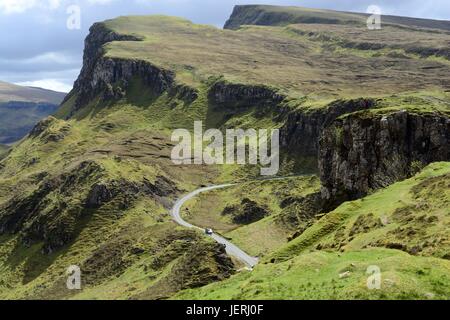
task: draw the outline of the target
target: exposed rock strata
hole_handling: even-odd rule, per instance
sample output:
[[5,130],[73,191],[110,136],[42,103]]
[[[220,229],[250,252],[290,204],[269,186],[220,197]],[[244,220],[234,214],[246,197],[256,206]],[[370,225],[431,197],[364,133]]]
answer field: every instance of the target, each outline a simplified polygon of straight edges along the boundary
[[421,167],[435,161],[450,161],[450,119],[445,115],[436,113],[428,114],[417,114],[404,111],[400,111],[386,115],[381,115],[361,113],[352,114],[336,121],[324,131],[320,144],[319,166],[321,174],[322,187],[322,194],[325,199],[339,202],[356,199],[367,195],[370,191],[378,189],[407,178],[416,172],[417,167]]

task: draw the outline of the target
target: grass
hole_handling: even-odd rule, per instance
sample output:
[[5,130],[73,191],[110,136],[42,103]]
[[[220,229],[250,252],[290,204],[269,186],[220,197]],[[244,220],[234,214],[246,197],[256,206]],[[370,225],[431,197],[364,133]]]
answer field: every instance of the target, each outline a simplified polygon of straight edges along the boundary
[[[41,253],[44,243],[39,241],[28,248],[24,245],[20,234],[4,237],[0,241],[2,256],[0,260],[0,296],[5,299],[20,298],[98,298],[111,299],[133,297],[143,293],[149,286],[149,278],[154,277],[155,284],[171,271],[172,263],[157,270],[145,266],[155,257],[159,245],[170,238],[196,243],[202,240],[201,236],[187,240],[184,231],[177,231],[166,209],[176,195],[172,194],[166,198],[139,197],[128,208],[115,201],[101,208],[85,211],[82,218],[73,220],[70,212],[82,204],[93,183],[109,184],[116,180],[140,185],[145,180],[153,184],[157,176],[167,177],[180,191],[192,189],[218,174],[215,168],[204,168],[200,166],[181,167],[172,165],[170,161],[171,142],[168,129],[158,130],[170,123],[174,118],[161,119],[162,124],[155,123],[155,109],[163,105],[167,98],[161,97],[160,105],[140,105],[124,104],[102,108],[94,108],[81,119],[62,120],[52,119],[39,135],[24,140],[14,148],[8,157],[2,161],[0,176],[0,218],[4,215],[3,206],[10,203],[11,197],[30,197],[43,180],[75,174],[75,179],[68,192],[56,191],[39,200],[42,206],[36,219],[42,219],[41,226],[50,230],[64,222],[66,231],[72,233],[72,238],[64,247],[49,255]],[[72,263],[81,266],[87,277],[83,292],[76,296],[65,288],[65,271]],[[102,168],[93,180],[83,181],[76,167],[84,161],[91,161]],[[63,210],[53,217],[52,210],[61,203],[66,203],[68,210]],[[184,255],[184,251],[178,248],[170,258],[173,262]],[[175,290],[167,284],[158,290],[164,296]],[[144,254],[133,254],[133,248],[141,243],[144,249]],[[103,265],[96,267],[90,265],[100,257]],[[32,225],[37,222],[29,219],[26,223]],[[59,137],[57,142],[50,137]]]
[[[289,6],[257,5],[237,5],[230,19],[226,24],[224,28],[236,29],[245,25],[283,26],[302,23],[314,25],[321,24],[326,24],[332,26],[349,25],[366,26],[368,14],[348,12]],[[394,25],[406,29],[414,30],[418,28],[423,28],[427,30],[431,33],[446,31],[450,31],[450,24],[446,21],[393,16],[383,15],[382,23],[383,27]]]
[[[282,263],[260,265],[251,272],[244,272],[225,281],[209,285],[202,288],[184,291],[174,296],[173,299],[216,300],[322,300],[401,299],[448,299],[450,283],[450,262],[434,258],[414,257],[398,251],[385,249],[369,249],[360,251],[353,251],[340,254],[335,252],[314,252],[301,254],[290,260]],[[367,286],[368,275],[367,271],[369,266],[378,266],[381,271],[381,288],[377,290],[369,290]],[[348,271],[349,275],[345,277],[339,276]]]
[[[173,299],[196,299],[200,300],[217,299],[346,299],[448,299],[449,295],[450,268],[448,238],[448,209],[449,199],[448,188],[450,168],[449,163],[437,163],[429,166],[413,178],[393,185],[358,201],[346,203],[325,216],[292,241],[276,249],[274,254],[267,256],[251,273],[244,272],[222,282],[209,285],[203,288],[188,290],[175,295]],[[368,290],[366,284],[368,276],[366,272],[368,267],[373,265],[381,268],[381,290]],[[394,243],[402,251],[390,249]],[[415,234],[406,236],[411,230],[415,230]]]
[[[174,128],[192,129],[194,120],[203,120],[206,127],[277,128],[283,126],[288,112],[308,112],[328,108],[335,99],[365,96],[378,98],[376,113],[408,108],[415,112],[448,112],[448,96],[445,91],[449,68],[445,63],[415,56],[395,60],[383,54],[379,57],[350,48],[327,49],[316,39],[293,33],[289,26],[250,26],[233,31],[195,24],[183,19],[153,16],[149,17],[123,17],[105,22],[107,27],[117,32],[138,35],[143,41],[112,42],[105,46],[107,57],[144,60],[175,72],[177,84],[188,85],[197,91],[198,98],[192,104],[167,92],[157,96],[137,78],[129,80],[124,98],[105,102],[100,93],[85,107],[71,114],[76,94],[60,108],[56,117],[42,124],[42,131],[25,139],[15,146],[0,165],[0,222],[15,214],[25,222],[0,238],[0,297],[5,299],[20,298],[89,299],[159,299],[171,297],[181,290],[223,280],[231,274],[232,268],[216,246],[201,234],[178,227],[171,220],[168,211],[175,198],[202,185],[233,181],[243,182],[239,186],[203,195],[189,203],[188,220],[220,231],[251,254],[261,256],[263,263],[252,273],[243,273],[209,287],[183,293],[178,297],[235,298],[420,298],[427,294],[439,298],[448,295],[448,263],[443,259],[448,253],[446,237],[448,194],[442,191],[448,189],[448,164],[433,164],[413,179],[399,183],[359,201],[344,204],[318,221],[313,218],[304,220],[301,208],[283,204],[285,200],[297,201],[319,190],[319,183],[316,177],[295,177],[281,181],[244,183],[257,174],[256,166],[176,166],[169,160],[173,144],[169,136]],[[254,90],[247,85],[262,85],[287,97],[275,108],[249,96],[245,104],[233,103],[216,105],[210,94],[212,87],[217,81],[233,84],[235,90]],[[267,217],[246,225],[221,214],[226,206],[243,212],[246,197],[268,213]],[[377,264],[385,271],[387,290],[369,293],[363,286],[367,264]],[[121,187],[115,198],[98,207],[86,208],[86,202],[94,186]],[[68,292],[65,288],[65,270],[72,264],[80,265],[83,271],[83,292]],[[427,31],[402,29],[407,43],[413,39],[438,45],[441,36]],[[145,194],[143,184],[151,191],[160,179],[171,181],[168,196]],[[288,152],[283,158],[282,174],[289,175],[296,171],[295,161]],[[350,278],[339,280],[339,273],[353,263],[357,266]],[[374,228],[374,223],[388,215],[388,226]],[[400,244],[403,252],[385,249]],[[51,252],[43,253],[49,244],[56,245]],[[418,249],[419,243],[428,240],[432,243]],[[352,32],[362,32],[357,25],[351,25]],[[407,238],[412,227],[418,236]],[[364,36],[377,38],[380,34],[371,33]],[[20,219],[11,219],[13,225],[20,224]],[[430,271],[427,267],[431,263],[437,267]],[[293,233],[299,236],[288,242]],[[88,169],[79,166],[88,162]]]
[[[285,180],[263,181],[257,181],[245,183],[225,189],[212,191],[202,194],[188,202],[182,210],[182,214],[186,220],[195,225],[206,228],[212,228],[226,237],[249,253],[255,256],[261,256],[273,251],[287,242],[288,237],[295,231],[296,227],[280,220],[280,216],[283,214],[282,203],[286,198],[301,197],[319,191],[319,182],[316,176],[305,176],[303,177],[293,177]],[[269,216],[252,224],[240,224],[232,221],[233,216],[223,214],[224,208],[232,208],[236,211],[241,205],[242,199],[251,199],[258,206],[267,210]]]
[[[198,87],[209,78],[220,75],[230,82],[248,84],[262,84],[275,87],[291,96],[309,96],[324,99],[344,97],[355,97],[396,93],[400,91],[412,91],[443,88],[441,79],[448,77],[450,66],[425,59],[397,58],[393,59],[387,55],[375,56],[360,56],[344,51],[324,50],[316,39],[294,34],[293,29],[321,28],[325,34],[357,34],[361,37],[351,37],[355,43],[374,42],[382,42],[386,40],[406,50],[408,46],[439,47],[445,44],[446,34],[431,34],[425,31],[404,29],[391,26],[381,32],[368,32],[366,28],[355,25],[338,26],[326,24],[263,27],[259,26],[248,26],[237,31],[221,30],[210,26],[196,25],[186,20],[161,16],[135,17],[123,17],[105,22],[106,26],[119,33],[139,35],[144,41],[110,42],[106,47],[108,56],[148,61],[163,68],[175,71],[178,82],[194,87]],[[394,32],[403,40],[399,42],[387,37]],[[436,67],[432,73],[423,73],[424,68]],[[411,82],[410,77],[421,80]]]
[[[447,256],[450,249],[445,243],[446,235],[445,227],[448,223],[448,215],[445,214],[449,199],[448,192],[435,194],[436,185],[430,182],[436,179],[442,184],[444,191],[448,183],[449,163],[436,163],[428,167],[422,172],[413,178],[400,182],[360,200],[345,203],[325,216],[299,237],[278,250],[269,258],[276,260],[285,260],[309,249],[318,247],[323,248],[348,250],[359,249],[372,246],[386,246],[399,243],[410,249],[412,249],[421,242],[421,238],[430,241],[430,247],[425,248],[425,254],[440,257]],[[358,219],[370,214],[376,223],[374,227],[370,222],[364,226],[362,232],[349,234]],[[415,229],[421,229],[425,234],[420,237],[411,233],[411,237],[401,237],[401,230],[409,227]],[[410,224],[399,223],[398,216],[400,211],[410,208]],[[420,221],[434,215],[435,223],[424,226]],[[417,188],[427,180],[430,184],[426,186],[426,190],[417,194]],[[423,205],[424,209],[419,208]]]

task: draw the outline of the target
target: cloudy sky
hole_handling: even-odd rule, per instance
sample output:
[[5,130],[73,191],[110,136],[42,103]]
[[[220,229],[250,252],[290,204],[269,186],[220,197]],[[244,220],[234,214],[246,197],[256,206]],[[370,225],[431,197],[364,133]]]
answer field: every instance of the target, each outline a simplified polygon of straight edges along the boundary
[[[122,15],[139,14],[165,14],[185,17],[197,23],[211,24],[221,27],[229,16],[235,4],[249,4],[253,3],[303,6],[307,7],[365,12],[369,5],[378,5],[384,14],[388,14],[450,20],[450,1],[446,0],[291,0],[140,0],[0,0],[0,80],[19,84],[37,86],[60,91],[69,91],[81,68],[84,41],[91,23]],[[81,22],[79,29],[71,18],[77,16],[77,7],[80,11]]]

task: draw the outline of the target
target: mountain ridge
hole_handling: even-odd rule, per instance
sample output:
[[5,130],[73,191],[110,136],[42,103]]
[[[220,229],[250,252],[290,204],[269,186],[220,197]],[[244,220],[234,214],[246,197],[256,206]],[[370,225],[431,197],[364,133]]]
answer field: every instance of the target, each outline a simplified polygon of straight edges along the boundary
[[[307,295],[327,299],[350,294],[355,298],[420,298],[429,293],[438,298],[448,294],[448,244],[445,237],[447,194],[442,191],[448,183],[448,161],[448,153],[428,150],[449,150],[449,67],[443,44],[447,35],[388,26],[385,31],[372,33],[357,25],[314,24],[296,24],[284,26],[247,26],[235,31],[194,24],[184,19],[160,16],[122,17],[94,25],[86,41],[83,69],[74,87],[54,117],[43,120],[0,161],[0,293],[0,297],[12,298],[103,299],[166,299],[174,297],[251,297],[303,298]],[[170,161],[172,129],[193,129],[193,122],[202,120],[207,128],[279,128],[281,140],[281,175],[295,175],[283,181],[254,181],[260,171],[254,166],[176,166]],[[202,220],[206,227],[214,226],[249,252],[261,255],[262,264],[247,273],[215,243],[201,233],[176,226],[168,213],[177,198],[201,186],[227,182],[242,182],[237,189],[193,199],[182,210],[183,220]],[[367,261],[386,267],[391,284],[374,293],[368,292],[363,282]],[[67,291],[65,269],[74,263],[82,269],[83,291]],[[285,294],[297,278],[303,281],[289,297]],[[320,274],[313,282],[300,276],[307,267],[307,278]],[[398,175],[390,176],[392,164],[401,169]],[[388,47],[377,46],[395,34]],[[418,141],[404,138],[413,130]],[[434,270],[425,269],[429,261],[436,261]],[[388,163],[378,160],[387,153]],[[403,281],[412,273],[414,281]],[[433,48],[430,54],[420,48]],[[336,296],[336,288],[345,288]]]
[[[303,8],[297,6],[285,7],[266,5],[236,5],[229,20],[225,24],[224,29],[236,29],[243,25],[269,25],[301,23],[325,23],[336,24],[345,23],[366,24],[366,21],[370,14],[357,12],[339,11],[324,9]],[[417,27],[450,31],[450,22],[446,20],[438,20],[422,18],[388,15],[382,14],[382,21],[387,24],[391,24],[402,25],[408,27]]]

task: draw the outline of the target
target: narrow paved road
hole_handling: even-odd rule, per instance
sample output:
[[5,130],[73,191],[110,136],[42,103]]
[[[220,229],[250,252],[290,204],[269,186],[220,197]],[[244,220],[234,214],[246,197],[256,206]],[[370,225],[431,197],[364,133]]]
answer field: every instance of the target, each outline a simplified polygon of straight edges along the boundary
[[[196,190],[186,195],[177,201],[174,205],[171,211],[171,214],[175,222],[184,227],[197,229],[205,232],[204,228],[202,228],[193,225],[183,220],[180,214],[180,211],[182,207],[187,201],[200,194],[206,192],[218,189],[222,189],[230,187],[237,185],[237,183],[232,183],[228,184],[225,184],[206,187]],[[228,241],[222,237],[214,233],[215,234],[210,235],[214,240],[221,244],[225,245],[226,251],[229,255],[233,256],[242,262],[248,267],[252,269],[257,264],[259,259],[251,256],[246,253],[238,247],[232,243]],[[294,175],[292,176],[276,177],[272,177],[256,179],[252,182],[262,181],[267,181],[282,180],[292,178],[300,177],[306,175]],[[253,181],[246,181],[251,182]]]
[[[201,193],[207,192],[212,190],[228,188],[237,184],[222,184],[224,185],[219,185],[202,188],[195,191],[185,196],[177,201],[172,209],[171,214],[174,220],[180,225],[189,228],[193,228],[201,230],[204,232],[204,229],[193,225],[183,220],[180,214],[180,211],[183,205],[189,200]],[[238,247],[215,233],[210,235],[214,240],[221,244],[225,245],[226,251],[229,255],[234,257],[243,262],[247,267],[252,268],[258,263],[258,258],[250,256]]]

